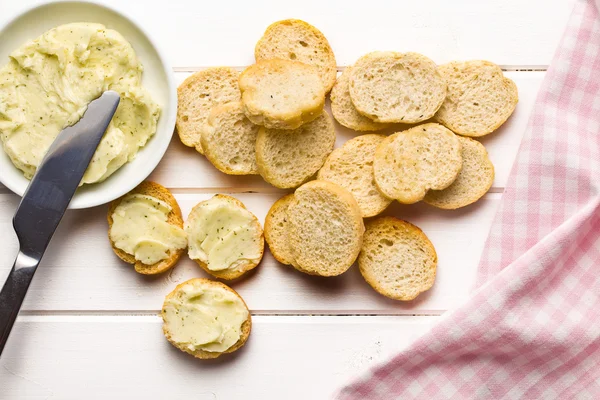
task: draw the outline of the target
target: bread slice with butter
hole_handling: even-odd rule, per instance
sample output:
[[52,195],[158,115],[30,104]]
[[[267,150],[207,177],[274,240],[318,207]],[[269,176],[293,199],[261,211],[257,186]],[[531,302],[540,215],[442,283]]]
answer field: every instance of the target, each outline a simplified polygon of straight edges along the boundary
[[188,254],[190,258],[198,263],[201,268],[211,275],[221,279],[230,280],[238,278],[258,265],[262,259],[264,250],[264,239],[263,230],[260,223],[254,214],[247,210],[243,203],[234,197],[218,194],[210,199],[199,203],[192,209],[184,225],[185,230],[188,236]]
[[318,72],[314,67],[300,62],[278,59],[261,60],[244,70],[239,79],[239,86],[242,93],[242,101],[247,117],[254,123],[268,128],[285,130],[294,129],[317,118],[322,112],[325,101],[325,90]]
[[318,179],[333,182],[348,190],[355,198],[365,218],[374,216],[382,212],[393,201],[380,193],[375,183],[373,172],[373,162],[375,150],[387,136],[376,134],[366,134],[354,138],[348,141],[341,147],[334,150],[318,173]]
[[292,258],[292,265],[300,271],[311,275],[328,276],[337,276],[349,269],[356,259],[361,248],[364,229],[363,221],[360,209],[352,194],[341,187],[331,182],[316,180],[307,183],[297,189],[294,194],[294,199],[289,206],[288,210],[289,220],[289,242]]
[[451,185],[457,177],[462,167],[461,143],[455,134],[443,126],[435,123],[429,123],[416,126],[407,130],[393,134],[382,141],[375,152],[373,168],[376,185],[384,196],[406,204],[418,202],[424,198],[428,190],[442,190]]
[[255,57],[257,61],[276,58],[302,62],[315,67],[321,77],[326,93],[330,91],[336,79],[337,67],[333,51],[328,41],[320,30],[304,21],[296,19],[289,19],[278,21],[270,25],[256,45],[255,50]]
[[256,144],[256,153],[258,170],[263,179],[274,186],[280,188],[295,188],[307,181],[320,169],[327,158],[332,151],[335,144],[336,133],[333,121],[327,112],[323,111],[317,119],[294,130],[288,131],[261,127],[258,134]]
[[124,261],[134,265],[135,271],[141,274],[150,275],[161,273],[173,267],[187,248],[187,239],[183,227],[183,221],[181,211],[174,196],[165,188],[157,183],[145,181],[124,196],[110,203],[107,215],[109,230],[109,241],[116,255]]
[[287,265],[291,265],[293,261],[288,235],[289,227],[289,221],[288,210],[289,206],[294,200],[294,194],[289,194],[277,200],[268,211],[265,221],[264,230],[265,239],[274,258],[281,263]]
[[231,175],[243,175],[258,174],[255,150],[259,127],[248,120],[244,113],[242,104],[238,102],[231,102],[212,108],[208,120],[208,128],[202,134],[201,143],[207,159],[220,171]]
[[207,128],[207,123],[210,111],[215,106],[234,101],[240,101],[241,96],[238,83],[239,71],[229,67],[212,67],[195,73],[190,76],[179,86],[177,91],[178,99],[178,104],[176,122],[176,130],[182,143],[189,147],[194,147],[199,153],[204,154],[201,143],[201,135]]
[[488,156],[486,149],[481,143],[473,139],[458,136],[461,143],[462,169],[456,179],[448,188],[441,190],[429,190],[423,201],[426,203],[441,209],[455,209],[467,206],[479,200],[492,186],[494,179],[494,167]]
[[376,291],[385,296],[393,299],[406,301],[414,299],[421,293],[431,288],[435,281],[437,266],[437,255],[434,247],[426,235],[417,227],[405,221],[392,217],[380,217],[367,222],[361,251],[358,260],[359,269],[364,278]]
[[252,325],[250,312],[245,302],[238,293],[223,283],[201,278],[195,278],[178,285],[173,291],[166,296],[161,313],[163,321],[163,332],[168,341],[177,348],[200,359],[213,359],[225,354],[234,352],[245,344],[250,334]]
[[464,136],[477,137],[484,136],[498,129],[511,115],[515,109],[518,102],[518,92],[516,84],[510,79],[505,77],[500,67],[488,61],[467,61],[465,62],[453,62],[439,66],[439,71],[448,84],[448,93],[444,102],[434,118],[441,123],[456,133]]
[[349,91],[352,102],[360,113],[377,122],[384,123],[417,123],[431,118],[441,106],[446,96],[446,83],[438,71],[435,63],[427,57],[417,53],[379,52],[372,52],[360,58],[351,69],[349,83]]

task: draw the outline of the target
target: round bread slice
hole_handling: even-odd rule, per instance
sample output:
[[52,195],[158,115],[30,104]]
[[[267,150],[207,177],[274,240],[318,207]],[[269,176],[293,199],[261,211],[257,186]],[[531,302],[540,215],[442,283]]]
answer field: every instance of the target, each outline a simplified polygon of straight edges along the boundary
[[[188,236],[188,255],[193,260],[207,273],[219,279],[230,280],[236,279],[259,265],[262,259],[264,251],[264,235],[260,222],[254,214],[247,210],[244,204],[236,198],[222,194],[217,194],[210,199],[201,202],[192,208],[184,225],[185,230]],[[226,260],[230,263],[227,268],[215,270],[209,266],[210,262],[209,253],[214,252],[213,247],[208,247],[208,243],[232,256]],[[224,242],[225,238],[229,239],[228,247],[220,248],[219,242]],[[247,246],[238,256],[238,252],[243,246]],[[199,237],[197,231],[199,227],[202,237]],[[237,225],[240,220],[244,225]],[[202,257],[197,256],[202,253]]]
[[416,123],[432,118],[442,104],[446,95],[446,83],[438,71],[436,64],[425,56],[416,53],[374,52],[361,57],[352,68],[349,81],[349,90],[352,101],[359,113],[377,122],[386,123]]
[[317,119],[294,130],[288,131],[261,127],[258,134],[256,144],[256,152],[258,171],[265,181],[279,188],[295,188],[307,181],[319,170],[333,149],[336,135],[332,119],[327,112],[323,111]]
[[334,118],[342,125],[356,131],[375,131],[387,128],[389,124],[378,123],[363,115],[357,111],[350,97],[349,88],[349,79],[352,67],[347,67],[337,79],[330,94],[331,104],[331,110]]
[[458,137],[461,143],[462,168],[457,178],[450,186],[443,190],[430,190],[424,198],[424,202],[433,206],[443,209],[455,209],[467,206],[479,200],[492,186],[494,179],[494,167],[489,158],[485,147],[477,141],[466,137]]
[[312,66],[300,62],[277,59],[259,61],[245,70],[240,77],[239,84],[242,94],[242,100],[247,117],[254,123],[273,129],[295,129],[306,123],[316,119],[322,112],[325,100],[325,91],[317,70]]
[[294,194],[289,194],[274,202],[266,216],[264,230],[265,239],[274,258],[281,263],[287,265],[291,265],[293,260],[288,238],[289,224],[288,210],[289,206],[294,200]]
[[231,102],[212,108],[208,120],[208,129],[203,132],[201,142],[206,157],[215,167],[226,174],[235,175],[243,175],[258,174],[255,150],[259,127],[248,120],[244,112],[241,102]]
[[372,217],[382,212],[392,201],[381,194],[375,184],[373,172],[373,159],[376,148],[387,136],[375,134],[368,134],[359,136],[348,141],[340,148],[333,150],[318,174],[318,179],[332,182],[337,184],[350,192],[357,201],[363,217]]
[[380,217],[366,222],[366,228],[362,247],[358,260],[359,269],[364,278],[376,291],[385,296],[393,299],[406,301],[414,299],[421,293],[431,288],[435,281],[437,265],[437,254],[432,244],[425,234],[417,227],[405,221],[392,217]]
[[294,199],[289,206],[288,210],[289,220],[289,243],[294,267],[300,271],[312,275],[327,276],[337,276],[348,270],[356,259],[361,248],[364,229],[363,219],[358,205],[352,194],[334,183],[316,180],[307,183],[296,190]]
[[500,67],[488,61],[469,61],[465,62],[453,62],[443,65],[438,68],[441,74],[448,83],[448,95],[436,115],[436,120],[458,134],[466,136],[477,137],[486,135],[496,130],[508,119],[515,109],[518,101],[518,91],[514,82],[510,79],[505,77]]
[[[166,297],[161,313],[163,321],[163,332],[168,341],[174,346],[180,350],[189,354],[199,359],[213,359],[225,354],[233,353],[244,345],[248,339],[252,328],[251,314],[246,304],[241,296],[234,290],[228,286],[220,282],[202,278],[194,278],[180,284],[170,293]],[[174,316],[168,310],[169,304],[169,300],[181,295],[182,292],[185,288],[190,286],[195,289],[211,288],[217,290],[221,290],[225,295],[232,294],[238,299],[245,308],[248,316],[241,326],[239,339],[230,347],[222,352],[216,352],[199,349],[193,350],[184,344],[180,343],[175,340],[171,318],[180,318],[180,314],[177,309]]]
[[[171,208],[171,212],[167,215],[167,221],[169,224],[183,228],[183,220],[180,208],[176,200],[170,191],[161,185],[157,183],[149,181],[144,181],[131,191],[125,195],[111,202],[108,209],[107,218],[109,229],[109,233],[113,223],[113,215],[115,210],[126,196],[132,194],[141,194],[150,196],[169,204]],[[126,263],[133,264],[136,272],[145,275],[152,275],[161,273],[173,268],[187,248],[184,248],[171,252],[169,257],[154,264],[148,265],[136,259],[134,255],[128,253],[116,247],[109,234],[109,240],[113,250],[118,257]]]
[[374,175],[376,184],[383,195],[405,204],[415,203],[423,199],[429,189],[442,190],[451,185],[457,177],[462,167],[461,143],[455,134],[441,125],[434,123],[428,123],[411,128],[405,131],[396,133],[384,139],[375,152],[374,161]]
[[316,68],[320,76],[326,92],[330,91],[335,81],[337,73],[337,67],[335,57],[332,49],[324,35],[318,29],[304,21],[295,19],[289,19],[276,22],[270,25],[256,45],[255,50],[255,57],[257,61],[268,59],[284,59],[303,62]]
[[214,106],[234,101],[240,101],[241,96],[238,84],[239,72],[232,68],[226,67],[213,67],[195,73],[188,77],[178,88],[178,105],[176,123],[176,129],[182,143],[189,147],[195,147],[197,151],[203,154],[203,150],[201,146],[201,135],[206,130],[209,113]]

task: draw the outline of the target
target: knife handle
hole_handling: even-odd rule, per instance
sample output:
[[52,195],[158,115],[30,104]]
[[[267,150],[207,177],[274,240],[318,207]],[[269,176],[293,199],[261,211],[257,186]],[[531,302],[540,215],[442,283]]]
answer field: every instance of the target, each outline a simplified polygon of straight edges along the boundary
[[39,259],[28,256],[21,251],[19,251],[13,267],[0,293],[0,355],[1,355],[7,341],[13,325],[17,317],[20,308],[37,267],[39,263]]

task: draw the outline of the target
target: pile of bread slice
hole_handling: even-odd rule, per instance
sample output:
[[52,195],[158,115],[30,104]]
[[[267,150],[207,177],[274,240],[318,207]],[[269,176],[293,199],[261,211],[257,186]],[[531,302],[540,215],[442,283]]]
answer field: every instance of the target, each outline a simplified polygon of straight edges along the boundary
[[[515,83],[504,76],[500,67],[488,61],[451,62],[440,66],[418,53],[373,52],[361,57],[338,76],[334,53],[323,33],[302,20],[283,20],[270,25],[255,47],[255,63],[240,73],[229,67],[210,68],[193,74],[179,88],[178,133],[183,143],[195,148],[222,172],[235,175],[258,174],[275,187],[296,191],[283,197],[272,206],[265,223],[265,237],[275,258],[308,274],[334,276],[345,272],[357,259],[362,275],[377,291],[392,298],[408,301],[432,286],[435,276],[437,257],[433,246],[422,231],[410,223],[388,216],[371,219],[383,212],[392,201],[409,204],[421,201],[441,209],[454,209],[467,206],[481,198],[491,188],[494,178],[494,168],[483,145],[475,139],[493,132],[507,120],[516,107],[518,96]],[[332,115],[339,124],[357,132],[357,136],[335,150],[336,126],[324,105],[329,92]]]

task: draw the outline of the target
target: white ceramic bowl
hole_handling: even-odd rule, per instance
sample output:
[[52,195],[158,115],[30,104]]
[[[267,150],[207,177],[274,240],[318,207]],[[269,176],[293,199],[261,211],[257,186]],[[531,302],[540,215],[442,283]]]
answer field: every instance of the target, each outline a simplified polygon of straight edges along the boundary
[[[125,165],[103,182],[90,185],[85,185],[78,189],[69,207],[72,209],[87,208],[106,203],[119,197],[134,188],[150,174],[162,158],[172,138],[175,123],[177,104],[176,86],[170,66],[163,54],[157,48],[156,44],[142,28],[130,19],[114,10],[94,3],[77,1],[49,3],[32,8],[17,16],[0,30],[0,67],[8,62],[8,55],[28,40],[34,39],[48,30],[59,25],[76,22],[89,22],[100,23],[121,33],[132,45],[144,68],[142,83],[161,107],[161,113],[156,133],[138,153],[135,160]],[[22,197],[29,183],[20,170],[15,167],[0,146],[0,182]]]

